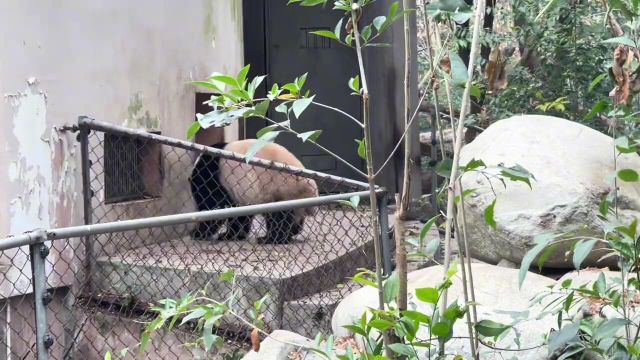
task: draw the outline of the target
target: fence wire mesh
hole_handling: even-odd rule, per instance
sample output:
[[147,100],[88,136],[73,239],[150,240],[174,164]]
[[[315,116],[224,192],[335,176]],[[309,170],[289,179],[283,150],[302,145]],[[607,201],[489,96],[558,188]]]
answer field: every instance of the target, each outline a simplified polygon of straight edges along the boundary
[[[178,299],[186,294],[201,290],[211,299],[223,301],[235,294],[234,311],[248,319],[255,301],[268,294],[264,314],[267,330],[286,329],[312,337],[319,332],[328,333],[333,311],[338,302],[357,286],[348,280],[361,268],[372,268],[375,262],[367,202],[364,198],[356,209],[331,201],[315,207],[265,213],[227,219],[108,233],[48,242],[51,252],[46,258],[47,289],[52,298],[47,307],[47,329],[52,341],[48,354],[52,359],[103,359],[107,351],[117,354],[124,349],[130,349],[125,358],[134,358],[145,326],[155,315],[151,308],[164,298]],[[321,196],[367,190],[360,183],[321,174],[280,168],[276,165],[257,162],[246,163],[235,155],[160,136],[137,132],[95,122],[81,124],[79,138],[82,142],[86,224],[98,224],[239,206],[238,201],[261,200],[275,192],[283,194],[273,200],[286,200],[283,196],[294,189],[317,187]],[[22,247],[3,251],[1,264],[8,264],[0,277],[0,291],[3,297],[0,310],[0,358],[36,359],[33,283],[28,248]],[[189,346],[200,334],[190,322],[171,332],[159,332],[153,339],[143,357],[162,359],[237,359],[237,350],[247,349],[251,328],[234,318],[226,318],[216,333],[226,341],[221,353],[205,352],[198,347]],[[234,285],[220,280],[218,276],[232,269],[236,276]],[[211,179],[222,173],[227,177],[224,187]],[[228,167],[223,171],[215,165],[223,163]],[[259,176],[249,176],[256,168]]]

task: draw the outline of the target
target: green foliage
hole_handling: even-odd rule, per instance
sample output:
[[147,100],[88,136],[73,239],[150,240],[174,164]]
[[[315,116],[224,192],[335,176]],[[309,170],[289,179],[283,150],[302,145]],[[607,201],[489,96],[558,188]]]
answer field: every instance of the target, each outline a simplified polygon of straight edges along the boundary
[[[247,77],[250,69],[249,64],[241,69],[235,77],[216,73],[212,74],[209,78],[203,81],[195,81],[191,84],[214,92],[206,103],[211,106],[212,110],[205,114],[196,114],[197,121],[188,128],[187,137],[192,140],[200,129],[226,126],[239,119],[261,118],[273,123],[258,132],[258,141],[248,152],[245,157],[248,162],[264,145],[274,142],[279,134],[284,131],[294,134],[304,142],[315,142],[321,134],[321,130],[309,131],[301,134],[296,132],[291,126],[292,116],[299,119],[307,108],[314,102],[315,95],[310,95],[309,91],[304,88],[307,77],[307,73],[295,78],[292,82],[280,86],[275,83],[264,98],[255,98],[256,91],[264,80],[266,76],[256,76],[250,82]],[[283,113],[288,117],[286,121],[276,122],[270,119],[267,114],[271,104],[276,105],[274,111]],[[304,6],[312,6],[310,1]],[[280,131],[273,131],[279,127]]]
[[513,115],[525,113],[545,113],[584,122],[589,126],[600,127],[592,118],[584,120],[592,105],[601,99],[608,97],[609,90],[613,88],[613,81],[604,75],[599,77],[600,86],[594,88],[590,86],[596,75],[606,73],[612,54],[611,47],[602,41],[611,41],[601,4],[597,2],[587,1],[578,2],[558,1],[517,0],[512,3],[514,23],[513,34],[521,49],[527,49],[527,54],[531,60],[530,64],[511,63],[508,77],[508,87],[492,98],[489,106],[493,119],[501,119]]

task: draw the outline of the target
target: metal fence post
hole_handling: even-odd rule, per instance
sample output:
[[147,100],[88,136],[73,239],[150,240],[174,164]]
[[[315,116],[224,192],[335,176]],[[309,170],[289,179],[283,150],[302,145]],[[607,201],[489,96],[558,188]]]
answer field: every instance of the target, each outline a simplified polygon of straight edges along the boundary
[[388,204],[388,200],[386,190],[378,195],[379,212],[380,236],[381,243],[384,276],[392,273],[392,259],[393,255],[392,252],[393,247],[390,242],[389,231]]
[[51,295],[47,292],[47,279],[45,270],[46,258],[49,253],[49,249],[45,244],[46,238],[46,234],[42,229],[36,234],[37,243],[29,245],[32,274],[33,293],[35,309],[36,339],[37,360],[48,360],[48,348],[52,346],[53,340],[47,332],[47,306],[51,299]]
[[[93,192],[91,188],[91,178],[90,176],[91,162],[89,158],[89,135],[91,130],[85,125],[82,125],[81,121],[84,117],[79,118],[80,127],[80,131],[78,135],[81,147],[81,169],[83,189],[83,215],[84,225],[90,225],[92,222],[92,202]],[[83,239],[85,249],[84,270],[85,271],[82,285],[85,291],[91,293],[92,289],[90,278],[91,278],[93,251],[93,246],[90,235],[85,235]]]

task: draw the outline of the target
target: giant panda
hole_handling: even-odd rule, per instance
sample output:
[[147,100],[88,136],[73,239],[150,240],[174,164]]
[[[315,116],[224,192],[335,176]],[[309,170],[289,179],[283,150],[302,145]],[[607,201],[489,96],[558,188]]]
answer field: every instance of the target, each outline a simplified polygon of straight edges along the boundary
[[[199,211],[211,210],[223,208],[314,197],[318,196],[318,187],[314,180],[295,175],[214,156],[210,154],[202,154],[196,162],[189,180],[192,193]],[[300,233],[306,216],[315,215],[315,208],[305,208],[264,214],[266,225],[266,237],[259,239],[262,244],[285,244],[290,242],[292,237]],[[221,226],[226,222],[227,231],[218,236],[218,240],[244,240],[250,232],[253,216],[244,216],[226,220],[218,220],[202,222],[191,233],[193,240],[206,240],[215,236]],[[264,146],[253,157],[288,165],[297,168],[304,168],[302,164],[294,155],[281,145],[272,143]],[[257,139],[248,139],[213,145],[213,147],[244,155],[256,143]]]

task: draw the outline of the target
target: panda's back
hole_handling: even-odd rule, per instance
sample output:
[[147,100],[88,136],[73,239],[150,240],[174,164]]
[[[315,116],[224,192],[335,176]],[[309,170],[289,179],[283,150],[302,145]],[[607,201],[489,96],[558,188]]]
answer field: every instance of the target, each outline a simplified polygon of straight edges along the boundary
[[[236,202],[241,205],[247,205],[278,201],[304,198],[318,196],[317,184],[313,180],[299,176],[255,166],[242,162],[225,159],[220,159],[220,179]],[[303,164],[290,152],[284,147],[278,144],[272,143],[264,145],[253,157],[288,165],[297,168],[304,168]],[[230,142],[224,149],[238,154],[245,155],[257,140],[253,139]]]

